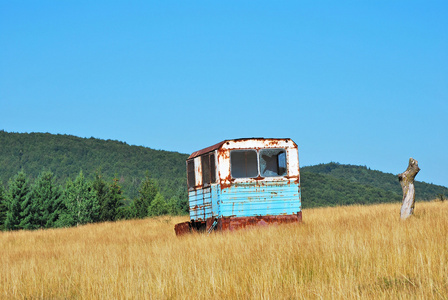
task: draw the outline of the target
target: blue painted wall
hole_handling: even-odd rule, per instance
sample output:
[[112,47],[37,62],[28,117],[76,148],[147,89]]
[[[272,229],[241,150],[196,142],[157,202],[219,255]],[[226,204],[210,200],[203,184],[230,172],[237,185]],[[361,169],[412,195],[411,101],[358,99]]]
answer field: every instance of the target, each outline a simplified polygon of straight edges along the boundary
[[190,214],[190,220],[204,221],[208,218],[213,217],[227,217],[231,216],[238,217],[243,217],[269,215],[295,214],[301,210],[301,194],[299,185],[292,181],[286,179],[281,181],[263,181],[236,183],[222,190],[219,184],[215,184],[210,187],[189,192]]

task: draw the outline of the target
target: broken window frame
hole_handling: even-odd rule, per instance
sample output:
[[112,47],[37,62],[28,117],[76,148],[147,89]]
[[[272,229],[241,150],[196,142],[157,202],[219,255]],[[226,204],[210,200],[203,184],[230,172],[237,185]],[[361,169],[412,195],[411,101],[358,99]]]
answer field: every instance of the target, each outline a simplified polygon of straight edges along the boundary
[[[264,149],[260,149],[258,154],[259,156],[259,173],[261,177],[282,177],[287,175],[287,162],[286,149],[282,148],[266,148]],[[276,156],[276,161],[269,161],[269,162],[265,159],[263,157],[263,152],[276,152],[274,151],[278,151],[278,153],[271,156],[270,157]],[[269,169],[268,170],[266,166],[264,170],[265,171],[261,170],[262,166],[262,162],[263,160],[266,164],[270,163],[269,164],[275,163],[275,166],[276,170]],[[280,155],[283,153],[284,157],[281,161],[280,159]],[[285,169],[281,173],[279,172],[283,169]],[[272,172],[273,173],[268,173],[268,171]],[[284,162],[284,167],[283,165]]]

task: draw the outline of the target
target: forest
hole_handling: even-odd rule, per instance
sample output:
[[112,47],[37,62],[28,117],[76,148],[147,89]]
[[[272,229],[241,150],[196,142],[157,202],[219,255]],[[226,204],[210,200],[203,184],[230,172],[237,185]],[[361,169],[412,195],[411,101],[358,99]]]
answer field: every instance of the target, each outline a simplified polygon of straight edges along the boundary
[[[118,141],[89,138],[81,138],[69,135],[57,135],[46,133],[13,133],[0,131],[0,228],[5,230],[62,227],[74,226],[87,223],[140,218],[167,214],[180,215],[188,213],[185,164],[188,154],[153,149],[141,146],[134,146]],[[396,175],[371,170],[365,166],[344,165],[333,163],[302,167],[301,172],[302,206],[306,208],[358,204],[370,204],[401,201],[402,192]],[[416,199],[426,201],[438,198],[443,199],[448,197],[448,191],[446,187],[420,182],[416,182]]]

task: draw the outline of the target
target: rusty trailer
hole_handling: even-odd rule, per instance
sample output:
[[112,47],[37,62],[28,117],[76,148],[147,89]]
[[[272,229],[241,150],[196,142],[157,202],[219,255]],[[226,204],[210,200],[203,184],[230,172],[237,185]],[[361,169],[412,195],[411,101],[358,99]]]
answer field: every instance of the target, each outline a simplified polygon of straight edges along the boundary
[[301,222],[302,218],[299,162],[297,145],[290,139],[247,138],[243,139],[226,140],[217,144],[192,153],[186,162],[190,221],[175,225],[175,231],[177,235],[194,232],[207,232],[227,230],[233,230],[250,226],[266,226],[270,224]]

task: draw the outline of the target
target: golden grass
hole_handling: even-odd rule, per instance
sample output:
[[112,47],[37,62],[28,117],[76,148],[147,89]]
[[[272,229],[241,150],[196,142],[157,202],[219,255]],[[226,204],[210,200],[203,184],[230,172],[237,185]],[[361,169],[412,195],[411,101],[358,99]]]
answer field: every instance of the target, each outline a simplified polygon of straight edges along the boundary
[[90,299],[207,299],[215,298],[232,299],[345,299],[349,298],[410,299],[448,299],[448,202],[416,203],[415,216],[406,221],[399,221],[400,204],[390,204],[371,206],[355,206],[304,210],[302,225],[293,224],[208,235],[193,234],[179,238],[174,235],[173,225],[188,218],[172,217],[89,225],[76,228],[0,233],[0,299],[26,298],[59,299],[63,298]]

